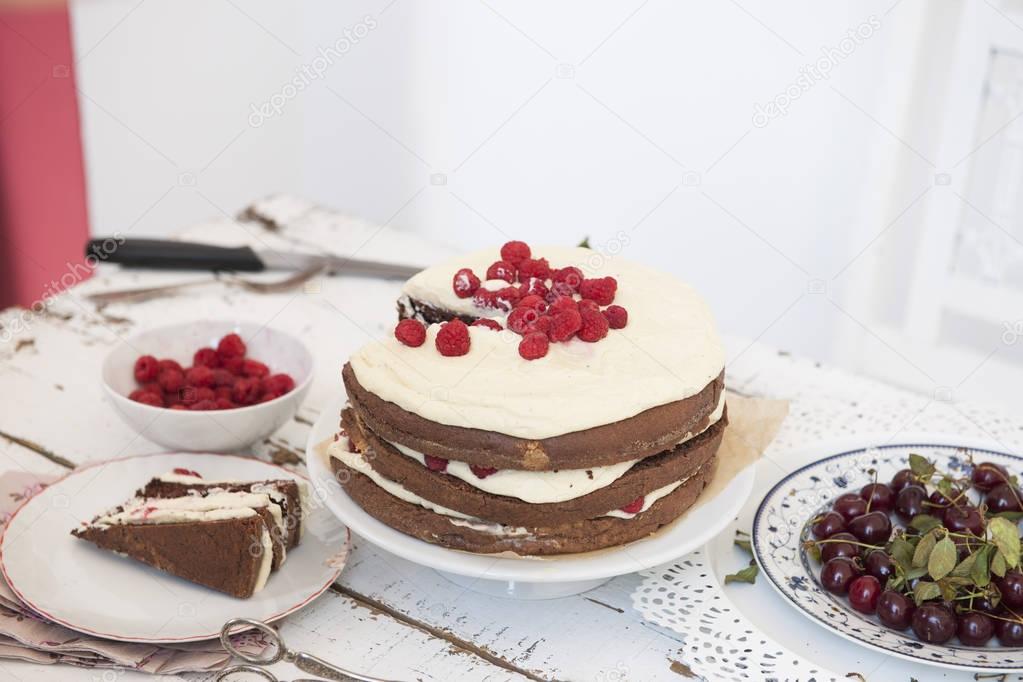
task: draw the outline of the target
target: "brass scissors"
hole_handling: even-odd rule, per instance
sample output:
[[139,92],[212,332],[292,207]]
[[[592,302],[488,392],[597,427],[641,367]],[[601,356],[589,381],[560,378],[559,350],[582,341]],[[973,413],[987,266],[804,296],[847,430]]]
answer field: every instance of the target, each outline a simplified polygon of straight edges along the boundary
[[[320,676],[320,680],[309,678],[294,680],[294,682],[319,682],[323,680],[338,682],[393,682],[352,672],[336,666],[310,654],[288,650],[279,632],[264,622],[246,618],[236,618],[226,622],[221,631],[220,640],[226,651],[233,656],[245,661],[246,665],[235,665],[220,672],[215,678],[216,682],[229,682],[233,680],[240,682],[246,678],[242,675],[255,675],[269,682],[284,682],[263,667],[275,664],[283,660],[294,665],[303,672]],[[230,640],[230,633],[240,628],[247,629],[256,629],[264,635],[270,645],[270,653],[262,656],[256,656],[239,651]]]

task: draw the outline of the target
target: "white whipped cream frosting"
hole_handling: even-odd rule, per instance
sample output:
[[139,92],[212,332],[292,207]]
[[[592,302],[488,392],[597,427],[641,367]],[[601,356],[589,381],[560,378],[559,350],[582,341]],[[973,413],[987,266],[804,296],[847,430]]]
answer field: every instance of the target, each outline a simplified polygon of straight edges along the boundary
[[[577,266],[587,278],[613,276],[619,281],[615,302],[629,312],[628,325],[594,344],[577,340],[552,344],[546,357],[529,362],[518,355],[518,334],[470,326],[471,349],[465,356],[445,357],[433,345],[440,325],[429,326],[425,345],[411,349],[390,336],[366,345],[351,357],[352,368],[363,387],[381,398],[432,421],[448,425],[487,430],[527,439],[547,438],[624,420],[653,407],[694,396],[721,373],[726,359],[709,308],[693,288],[670,275],[635,264],[615,255],[606,257],[587,248],[537,247],[534,254],[547,258],[553,267]],[[458,257],[417,274],[404,285],[404,294],[424,303],[462,313],[494,317],[499,311],[482,311],[454,294],[451,280],[458,269],[469,266],[480,276],[500,256],[497,248]]]

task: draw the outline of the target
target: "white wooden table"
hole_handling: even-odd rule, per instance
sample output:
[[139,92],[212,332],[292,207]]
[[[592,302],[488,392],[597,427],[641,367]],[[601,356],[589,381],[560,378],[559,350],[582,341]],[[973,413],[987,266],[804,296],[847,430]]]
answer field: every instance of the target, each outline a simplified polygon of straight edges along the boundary
[[[56,475],[87,461],[162,450],[130,430],[103,399],[99,378],[100,362],[118,338],[155,325],[199,318],[238,319],[262,322],[303,335],[317,358],[316,376],[310,396],[295,420],[253,450],[255,456],[301,467],[308,430],[324,404],[340,390],[340,369],[346,357],[368,339],[391,332],[399,284],[344,277],[322,278],[292,293],[262,295],[219,284],[170,298],[98,309],[81,297],[88,292],[209,277],[205,275],[120,270],[102,266],[95,277],[55,302],[0,348],[0,466]],[[548,602],[516,602],[482,596],[449,583],[433,571],[382,552],[357,538],[351,560],[338,582],[309,608],[285,621],[282,632],[291,645],[353,669],[392,679],[455,682],[462,680],[682,680],[689,676],[684,636],[645,622],[632,606],[631,594],[640,579],[624,575],[587,594]],[[729,338],[729,383],[743,392],[793,399],[792,415],[764,465],[776,473],[784,469],[784,452],[817,438],[861,432],[874,415],[887,415],[892,436],[930,416],[937,420],[959,419],[951,426],[1019,445],[1023,424],[1006,419],[993,426],[980,425],[982,411],[944,405],[747,343]],[[212,241],[299,246],[317,244],[340,252],[423,264],[448,254],[448,250],[399,233],[361,223],[294,214],[273,229],[224,219],[189,230],[180,236]],[[130,672],[107,673],[0,661],[0,679],[133,681],[153,678]],[[835,672],[913,672],[913,667],[866,655],[851,644],[844,644]],[[887,400],[872,408],[857,401],[871,392]],[[891,416],[900,410],[913,418],[892,428]],[[20,311],[7,310],[0,318],[6,330]],[[277,673],[285,680],[296,678],[295,670],[284,665]],[[812,649],[816,636],[811,628],[806,646]],[[799,622],[799,617],[783,611],[778,616]]]

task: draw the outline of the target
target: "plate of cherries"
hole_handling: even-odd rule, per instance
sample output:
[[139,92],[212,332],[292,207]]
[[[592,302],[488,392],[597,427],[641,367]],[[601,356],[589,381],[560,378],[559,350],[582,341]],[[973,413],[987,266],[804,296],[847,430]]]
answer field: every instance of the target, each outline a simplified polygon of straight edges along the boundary
[[946,667],[972,670],[1023,671],[1023,577],[1019,523],[1023,516],[1023,496],[1017,474],[1023,471],[1023,459],[1009,453],[943,444],[915,444],[856,449],[818,460],[786,476],[764,497],[755,517],[752,538],[756,560],[774,588],[800,612],[843,637],[901,657]]

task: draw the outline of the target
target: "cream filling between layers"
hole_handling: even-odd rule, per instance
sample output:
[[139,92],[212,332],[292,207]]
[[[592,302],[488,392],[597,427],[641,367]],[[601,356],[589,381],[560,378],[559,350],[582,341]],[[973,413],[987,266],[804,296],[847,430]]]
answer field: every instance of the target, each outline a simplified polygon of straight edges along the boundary
[[[640,459],[634,459],[616,464],[585,469],[566,469],[554,471],[532,471],[512,469],[502,469],[484,478],[477,477],[467,463],[450,459],[444,472],[462,480],[480,490],[497,495],[512,497],[534,504],[563,502],[589,494],[610,485],[630,470]],[[701,431],[687,433],[673,448],[693,439],[721,419],[725,406],[725,398],[723,393],[716,408],[709,417],[707,426]],[[400,444],[387,441],[398,451],[426,466],[426,459],[424,454]]]
[[271,571],[273,554],[271,533],[264,526],[261,538],[261,564],[256,579],[253,592],[257,592],[263,589],[267,581]]
[[[410,491],[403,486],[380,475],[365,459],[361,453],[349,451],[348,439],[342,435],[328,447],[328,455],[339,460],[349,467],[366,476],[378,486],[393,496],[452,519],[451,524],[497,535],[508,536],[521,536],[530,534],[528,529],[523,527],[514,527],[488,521],[462,513],[432,502]],[[630,519],[650,508],[656,501],[672,492],[691,478],[695,473],[681,480],[653,491],[646,496],[642,510],[634,514],[629,514],[620,510],[613,510],[600,516],[610,516],[626,519]]]
[[[470,326],[471,348],[465,356],[446,357],[437,352],[434,341],[440,325],[429,325],[426,343],[416,348],[405,346],[391,335],[362,347],[351,358],[350,363],[360,384],[372,394],[433,422],[500,433],[527,439],[542,439],[621,421],[651,408],[688,398],[700,392],[723,371],[725,357],[709,308],[695,290],[670,275],[588,249],[537,247],[535,251],[557,267],[578,266],[587,277],[613,276],[619,281],[615,303],[629,310],[629,323],[624,329],[612,331],[597,344],[577,340],[552,344],[546,356],[530,362],[518,355],[519,336],[510,331]],[[476,309],[471,298],[459,299],[452,290],[452,278],[458,269],[469,266],[479,275],[500,256],[496,249],[461,256],[423,271],[406,282],[402,293],[424,303],[473,316],[490,316],[496,311]]]

